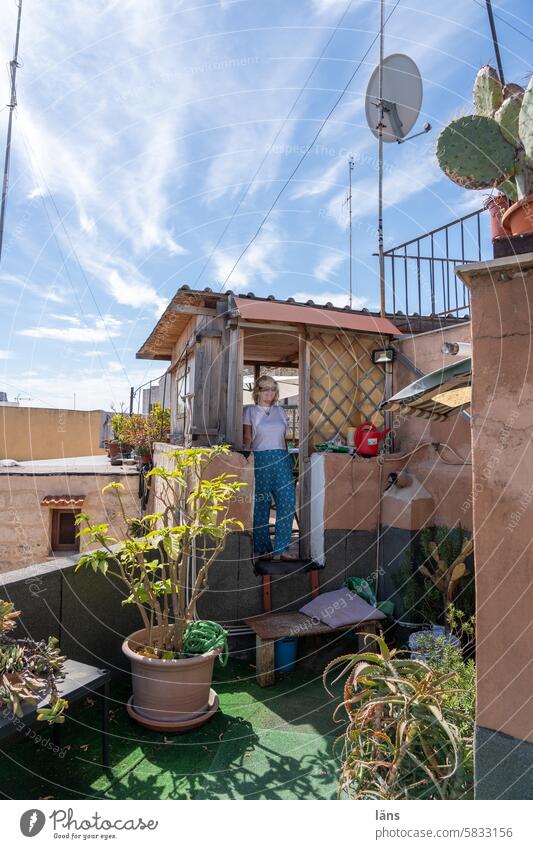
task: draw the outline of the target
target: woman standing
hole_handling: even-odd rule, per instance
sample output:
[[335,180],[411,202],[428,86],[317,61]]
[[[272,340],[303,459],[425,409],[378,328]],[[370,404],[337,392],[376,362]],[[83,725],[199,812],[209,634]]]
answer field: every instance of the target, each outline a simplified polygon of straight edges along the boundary
[[[253,531],[254,553],[262,559],[298,560],[297,556],[289,553],[295,508],[295,491],[291,459],[286,446],[286,435],[289,424],[286,414],[278,404],[279,390],[277,382],[270,375],[263,375],[256,380],[253,391],[254,404],[245,406],[243,421],[243,446],[245,450],[252,450],[254,454],[255,476],[254,525]],[[276,506],[275,541],[272,549],[269,531],[269,516],[273,498]]]

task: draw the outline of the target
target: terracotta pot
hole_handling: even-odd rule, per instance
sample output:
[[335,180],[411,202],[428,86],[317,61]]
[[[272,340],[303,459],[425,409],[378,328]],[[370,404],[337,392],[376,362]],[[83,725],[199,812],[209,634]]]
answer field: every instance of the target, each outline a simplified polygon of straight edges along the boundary
[[509,208],[502,216],[502,224],[506,235],[521,235],[533,232],[533,193],[518,201]]
[[[123,642],[122,650],[131,663],[133,691],[133,708],[140,721],[144,719],[161,723],[186,724],[202,716],[209,709],[213,668],[218,651],[213,651],[187,659],[171,660],[163,660],[145,657],[136,653],[135,648],[147,644],[147,630],[143,629],[132,634]],[[156,635],[158,630],[156,626],[153,631]]]
[[491,236],[493,240],[497,238],[506,237],[508,235],[502,224],[502,216],[509,207],[511,202],[506,195],[500,194],[488,198],[485,204],[485,208],[489,211],[491,223]]

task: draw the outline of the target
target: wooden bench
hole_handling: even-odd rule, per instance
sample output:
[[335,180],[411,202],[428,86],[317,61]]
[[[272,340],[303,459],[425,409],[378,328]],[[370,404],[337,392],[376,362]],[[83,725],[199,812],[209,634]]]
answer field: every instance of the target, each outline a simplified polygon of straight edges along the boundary
[[[109,670],[95,667],[75,661],[67,659],[64,664],[65,679],[57,682],[57,688],[60,696],[68,701],[70,705],[89,695],[97,693],[101,700],[101,727],[102,763],[105,770],[109,769],[108,722],[109,708],[109,685],[111,674]],[[28,736],[33,725],[37,725],[45,730],[50,727],[47,722],[37,721],[37,714],[38,708],[49,707],[49,701],[45,699],[37,707],[27,703],[24,707],[24,713],[22,717],[18,717],[7,707],[0,708],[0,745],[10,740],[23,731],[23,736]],[[52,731],[54,746],[60,746],[60,735],[63,724],[52,724]],[[69,721],[68,708],[65,713],[65,725]]]
[[369,633],[376,633],[376,625],[384,620],[366,620],[333,628],[303,614],[298,612],[282,612],[280,613],[267,613],[247,618],[243,621],[256,633],[256,679],[258,684],[263,687],[272,686],[275,682],[275,661],[274,644],[277,639],[329,634],[360,628]]

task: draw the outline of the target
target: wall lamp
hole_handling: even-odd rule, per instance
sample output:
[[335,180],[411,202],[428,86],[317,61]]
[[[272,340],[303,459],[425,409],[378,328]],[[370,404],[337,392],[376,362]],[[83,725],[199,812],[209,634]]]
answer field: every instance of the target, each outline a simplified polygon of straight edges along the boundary
[[375,364],[391,363],[394,359],[395,352],[393,348],[385,348],[383,349],[376,349],[372,351],[372,362]]

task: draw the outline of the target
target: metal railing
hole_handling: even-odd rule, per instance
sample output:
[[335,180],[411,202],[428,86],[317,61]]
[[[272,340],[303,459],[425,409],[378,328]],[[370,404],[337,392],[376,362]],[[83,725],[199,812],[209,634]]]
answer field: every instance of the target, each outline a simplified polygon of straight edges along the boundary
[[423,329],[438,326],[454,318],[458,319],[468,317],[470,310],[470,292],[453,272],[456,266],[482,260],[483,256],[490,256],[490,234],[486,222],[481,223],[481,214],[486,210],[480,209],[385,251],[386,297],[386,311],[396,315],[400,312],[409,317],[430,317],[430,322],[425,321]]

